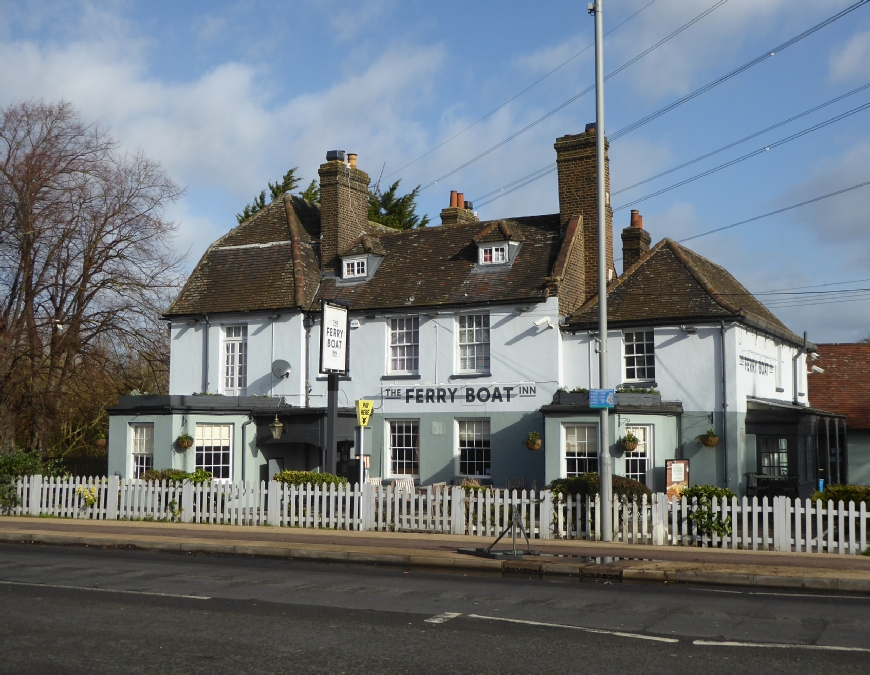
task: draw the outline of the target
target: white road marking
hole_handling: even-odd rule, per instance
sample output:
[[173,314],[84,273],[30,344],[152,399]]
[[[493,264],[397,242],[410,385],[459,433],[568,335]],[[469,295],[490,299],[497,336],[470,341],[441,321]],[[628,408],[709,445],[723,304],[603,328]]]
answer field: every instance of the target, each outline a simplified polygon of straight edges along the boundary
[[424,620],[427,622],[435,624],[440,624],[455,618],[461,615],[461,613],[447,612],[443,613]]
[[89,591],[124,594],[179,598],[203,600],[212,599],[208,596],[204,596],[164,593],[158,592],[139,591],[92,587],[35,583],[0,580],[0,584],[22,586],[60,589]]
[[699,588],[690,588],[690,590],[698,592],[710,592],[719,593],[738,594],[742,594],[742,591],[728,590],[715,589]]
[[652,636],[625,632],[591,628],[565,624],[558,624],[506,618],[502,617],[494,617],[470,614],[468,618],[482,619],[538,626],[569,629],[596,634],[602,634],[653,641],[671,643],[678,643],[679,639]]
[[795,649],[829,651],[862,652],[869,653],[870,649],[866,648],[823,645],[790,644],[784,643],[759,643],[749,642],[696,640],[691,644],[699,646],[718,646],[741,647],[771,648],[774,649]]
[[795,597],[814,598],[854,599],[865,600],[870,599],[868,596],[856,596],[834,595],[824,595],[809,593],[784,593],[762,592],[749,592],[750,595],[769,596]]

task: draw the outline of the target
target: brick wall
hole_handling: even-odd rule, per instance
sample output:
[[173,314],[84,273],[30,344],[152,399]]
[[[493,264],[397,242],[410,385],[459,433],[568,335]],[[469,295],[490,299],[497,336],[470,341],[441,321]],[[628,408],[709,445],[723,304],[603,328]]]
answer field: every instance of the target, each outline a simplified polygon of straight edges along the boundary
[[350,168],[342,161],[331,161],[321,165],[319,169],[321,197],[321,266],[324,271],[337,270],[338,256],[347,249],[365,232],[368,221],[368,188],[370,181],[368,174],[356,168]]
[[[559,137],[554,145],[557,155],[559,202],[561,223],[564,228],[573,215],[581,215],[583,224],[583,247],[574,246],[574,252],[581,255],[571,255],[570,270],[566,270],[565,282],[571,274],[576,292],[581,294],[580,304],[597,292],[598,268],[597,200],[596,191],[596,137],[594,128],[582,134]],[[613,269],[612,207],[608,204],[605,209],[606,253],[607,269]],[[610,191],[608,145],[605,140],[605,184],[607,195]]]
[[847,422],[848,427],[856,429],[870,429],[870,344],[862,343],[842,343],[838,344],[817,344],[821,358],[817,361],[808,361],[824,369],[825,373],[809,373],[808,378],[808,392],[810,404],[815,408],[848,415]]

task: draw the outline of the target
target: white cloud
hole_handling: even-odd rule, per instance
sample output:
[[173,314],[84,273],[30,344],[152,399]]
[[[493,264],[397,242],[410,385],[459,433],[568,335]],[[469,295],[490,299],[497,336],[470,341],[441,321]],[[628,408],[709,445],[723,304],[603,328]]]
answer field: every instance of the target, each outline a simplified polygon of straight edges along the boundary
[[832,81],[837,82],[853,79],[866,78],[870,73],[870,30],[855,35],[841,48],[833,52],[829,59],[829,76]]

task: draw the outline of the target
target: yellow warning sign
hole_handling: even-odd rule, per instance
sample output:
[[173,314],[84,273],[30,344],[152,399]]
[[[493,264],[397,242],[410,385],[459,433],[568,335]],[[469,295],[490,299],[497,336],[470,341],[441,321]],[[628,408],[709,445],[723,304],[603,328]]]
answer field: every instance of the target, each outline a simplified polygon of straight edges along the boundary
[[371,415],[373,410],[373,406],[374,402],[371,400],[356,400],[356,408],[358,423],[360,427],[367,427]]

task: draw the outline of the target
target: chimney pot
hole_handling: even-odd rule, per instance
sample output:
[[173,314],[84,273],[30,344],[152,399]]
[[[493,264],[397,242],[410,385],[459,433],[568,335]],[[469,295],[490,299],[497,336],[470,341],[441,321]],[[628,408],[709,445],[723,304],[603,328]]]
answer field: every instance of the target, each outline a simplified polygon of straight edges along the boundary
[[464,193],[459,192],[458,194],[457,192],[457,202],[456,206],[460,208],[464,208]]
[[631,209],[630,226],[643,229],[643,220],[638,210],[634,209],[632,211]]
[[350,167],[355,169],[357,165],[357,154],[355,153],[348,153],[347,157]]
[[457,191],[453,190],[450,193],[450,208],[456,208],[458,205],[457,195]]
[[346,161],[346,156],[345,151],[341,150],[332,150],[326,152],[326,161]]
[[596,129],[596,123],[592,122],[594,123],[587,123],[585,127],[585,133],[595,133]]
[[464,208],[467,210],[473,210],[473,203],[470,201],[464,201]]

